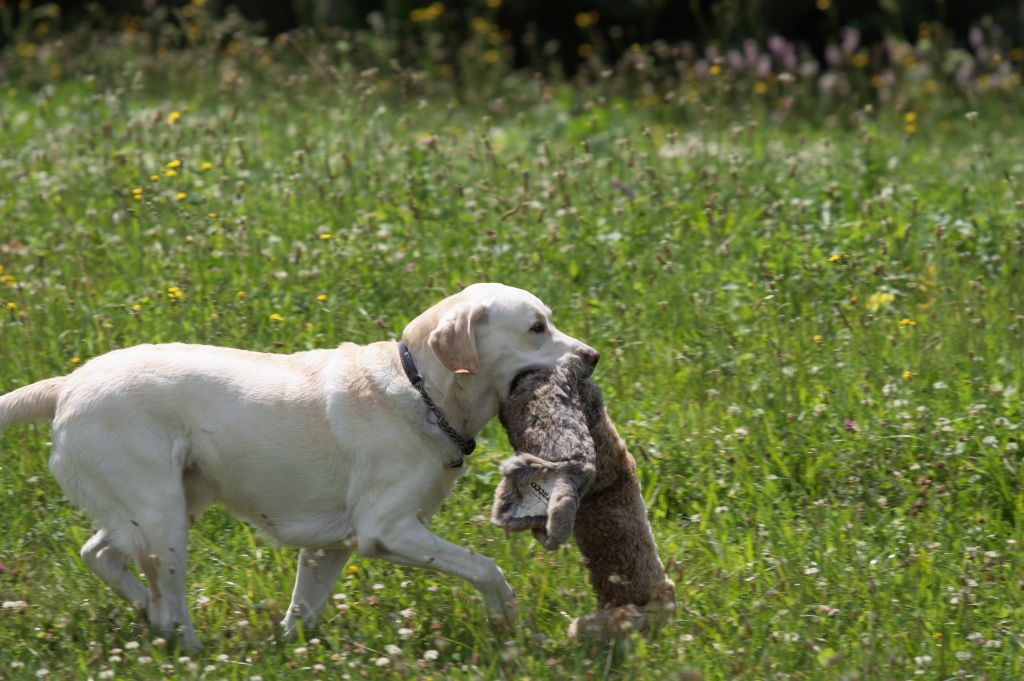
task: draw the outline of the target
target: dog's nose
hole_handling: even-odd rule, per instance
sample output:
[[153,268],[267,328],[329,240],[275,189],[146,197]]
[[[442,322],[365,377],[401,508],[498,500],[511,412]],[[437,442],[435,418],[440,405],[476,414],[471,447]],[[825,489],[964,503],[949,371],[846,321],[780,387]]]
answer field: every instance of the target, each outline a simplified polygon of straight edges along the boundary
[[596,366],[600,358],[600,353],[595,349],[587,347],[583,347],[577,352],[591,367]]

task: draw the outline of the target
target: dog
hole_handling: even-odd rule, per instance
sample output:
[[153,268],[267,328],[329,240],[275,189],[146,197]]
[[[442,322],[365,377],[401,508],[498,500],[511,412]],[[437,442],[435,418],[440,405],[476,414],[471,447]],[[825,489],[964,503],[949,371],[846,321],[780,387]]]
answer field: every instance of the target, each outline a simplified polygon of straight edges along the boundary
[[[475,284],[427,309],[406,326],[400,340],[279,355],[200,345],[174,344],[140,345],[97,356],[67,376],[44,380],[0,396],[0,426],[52,417],[54,444],[49,466],[69,500],[87,512],[98,529],[80,550],[84,562],[121,597],[145,613],[155,632],[176,638],[185,651],[200,647],[186,604],[187,535],[190,524],[209,504],[220,503],[282,545],[300,547],[296,583],[282,626],[285,637],[316,627],[339,573],[353,551],[397,563],[430,568],[465,579],[479,590],[487,613],[495,622],[511,624],[515,619],[516,599],[501,570],[490,559],[433,535],[425,524],[450,492],[478,431],[496,414],[515,377],[526,369],[551,367],[570,354],[596,365],[599,355],[592,347],[559,331],[551,322],[551,311],[531,293],[500,284]],[[145,585],[132,573],[131,560],[145,577]]]

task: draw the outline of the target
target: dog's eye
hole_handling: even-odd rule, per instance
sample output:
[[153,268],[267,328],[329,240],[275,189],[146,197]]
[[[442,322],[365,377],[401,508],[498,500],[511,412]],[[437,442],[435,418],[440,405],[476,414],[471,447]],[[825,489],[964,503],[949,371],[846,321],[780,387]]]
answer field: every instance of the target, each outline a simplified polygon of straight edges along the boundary
[[542,322],[538,321],[529,329],[531,333],[539,334],[544,333],[546,329],[546,325]]

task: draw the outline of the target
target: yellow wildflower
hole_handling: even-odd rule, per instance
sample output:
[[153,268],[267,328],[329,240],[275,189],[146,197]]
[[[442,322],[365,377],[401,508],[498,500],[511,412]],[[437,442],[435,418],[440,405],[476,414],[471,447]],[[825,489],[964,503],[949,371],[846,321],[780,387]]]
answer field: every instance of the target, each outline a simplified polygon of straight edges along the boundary
[[438,18],[444,13],[445,9],[444,4],[440,2],[435,2],[426,7],[414,9],[410,12],[409,17],[411,21],[419,23],[432,21]]
[[866,306],[867,310],[872,313],[890,304],[895,298],[894,294],[883,291],[877,291],[870,296],[869,297]]
[[70,361],[73,365],[77,365],[81,363],[81,359],[78,355],[71,357]]
[[136,303],[131,306],[131,310],[136,312],[140,311],[142,307],[140,304]]
[[829,262],[833,263],[838,262],[841,258],[842,257],[838,254],[832,254],[828,259]]
[[324,294],[321,294],[316,297],[317,302],[325,302],[328,300],[328,296]]
[[717,64],[712,64],[708,71],[709,75],[713,76],[718,75],[721,71],[721,67]]
[[201,163],[200,168],[201,170],[206,171],[210,170],[213,166],[212,162],[206,161],[205,161]]
[[187,198],[187,194],[183,192],[180,192],[175,195],[176,200],[180,200],[179,201],[183,200]]
[[498,62],[500,58],[500,54],[497,50],[493,49],[488,49],[484,54],[484,60],[488,63],[494,64]]
[[816,344],[821,344],[823,341],[823,337],[820,335],[814,335],[813,339]]
[[913,376],[912,372],[908,370],[904,370],[902,373],[902,377],[904,380],[908,380]]
[[176,170],[172,169],[169,169],[165,171],[165,175],[168,177],[175,177],[179,174]]
[[182,166],[181,160],[175,159],[166,164],[165,168],[172,169],[176,169]]
[[185,297],[184,291],[180,288],[176,286],[172,286],[167,288],[167,295],[168,299],[173,300],[183,300]]
[[915,326],[916,322],[908,318],[904,318],[899,321],[899,325],[904,328],[907,327]]
[[357,574],[359,570],[357,566],[353,564],[354,565],[348,565],[346,569],[349,574]]
[[167,123],[172,125],[178,122],[181,117],[181,113],[178,111],[172,111],[167,118]]
[[324,241],[329,240],[333,238],[333,235],[329,233],[323,233],[319,235],[319,239]]
[[271,313],[268,317],[269,322],[277,323],[283,321],[284,317],[277,313]]
[[246,292],[242,290],[238,290],[235,295],[237,299],[244,299],[246,295]]
[[577,13],[575,16],[575,23],[580,29],[585,29],[597,23],[600,17],[599,13],[596,11]]
[[152,175],[151,175],[149,179],[153,182],[157,182],[160,179],[158,175],[154,174]]
[[7,310],[12,312],[16,310],[17,308],[17,304],[13,302],[8,302],[6,305]]

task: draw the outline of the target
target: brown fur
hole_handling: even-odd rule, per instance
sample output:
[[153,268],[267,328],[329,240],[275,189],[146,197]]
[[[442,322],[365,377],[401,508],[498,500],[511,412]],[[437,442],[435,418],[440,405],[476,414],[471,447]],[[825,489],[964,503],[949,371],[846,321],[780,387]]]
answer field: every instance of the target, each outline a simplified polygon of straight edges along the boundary
[[[600,390],[576,364],[550,371],[529,373],[515,385],[500,414],[518,458],[527,453],[558,463],[581,494],[574,518],[573,535],[586,564],[600,610],[571,623],[570,635],[616,636],[632,630],[647,630],[651,615],[675,611],[675,589],[658,556],[633,459],[606,411]],[[504,479],[495,496],[495,521],[501,525],[498,510],[507,503],[508,481]],[[585,422],[588,437],[579,435],[579,425],[568,423],[574,419]],[[564,396],[561,400],[550,398],[552,394]],[[543,529],[550,530],[551,518]]]

